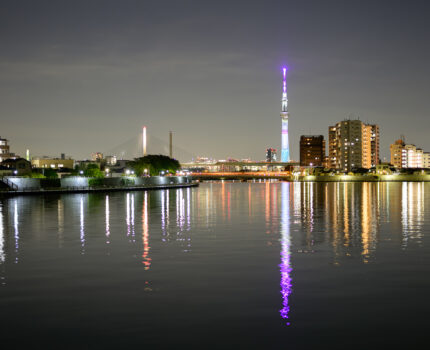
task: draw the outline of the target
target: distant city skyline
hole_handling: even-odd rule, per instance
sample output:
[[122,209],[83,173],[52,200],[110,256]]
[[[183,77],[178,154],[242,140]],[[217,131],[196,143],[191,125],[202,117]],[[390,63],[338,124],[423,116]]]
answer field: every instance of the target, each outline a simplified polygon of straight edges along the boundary
[[195,156],[249,158],[262,161],[267,148],[281,149],[279,126],[280,91],[282,82],[279,72],[284,65],[288,66],[289,133],[291,159],[299,161],[299,140],[301,135],[323,135],[328,141],[328,127],[354,114],[366,123],[380,125],[381,160],[390,161],[390,145],[403,134],[407,142],[430,151],[430,140],[427,136],[430,125],[430,106],[427,102],[430,48],[427,15],[430,6],[424,2],[363,1],[359,3],[279,1],[264,2],[171,2],[107,1],[37,1],[3,1],[0,5],[0,38],[2,45],[0,56],[0,93],[1,137],[8,139],[12,152],[24,156],[27,148],[34,156],[68,154],[77,159],[90,158],[92,153],[98,151],[108,155],[108,151],[138,135],[143,125],[148,126],[148,134],[169,142],[169,130],[174,132],[173,153],[179,147]]

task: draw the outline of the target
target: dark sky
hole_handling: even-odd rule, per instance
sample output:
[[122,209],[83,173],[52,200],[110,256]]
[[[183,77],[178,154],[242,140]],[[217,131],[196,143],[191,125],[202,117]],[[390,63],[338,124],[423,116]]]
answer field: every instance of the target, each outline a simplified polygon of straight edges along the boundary
[[381,157],[389,157],[389,144],[403,133],[408,141],[430,152],[430,108],[429,102],[430,44],[429,5],[424,1],[168,1],[76,1],[34,1],[0,1],[0,135],[10,140],[13,151],[22,154],[30,147],[32,155],[58,155],[63,152],[77,158],[87,158],[94,151],[106,152],[136,136],[142,125],[148,125],[148,133],[167,141],[169,129],[174,131],[175,144],[195,155],[223,158],[228,157],[263,159],[266,147],[280,148],[280,130],[281,66],[288,64],[288,91],[290,118],[290,140],[293,158],[298,159],[298,140],[301,134],[322,134],[327,138],[327,127],[353,114],[364,121],[379,124],[381,129]]

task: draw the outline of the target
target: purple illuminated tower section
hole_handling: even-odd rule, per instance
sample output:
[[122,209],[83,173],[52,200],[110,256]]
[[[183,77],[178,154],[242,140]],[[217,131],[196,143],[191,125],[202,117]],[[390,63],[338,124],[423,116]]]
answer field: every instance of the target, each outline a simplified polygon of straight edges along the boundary
[[288,106],[287,91],[286,74],[287,68],[283,67],[283,88],[281,106],[281,111],[282,133],[281,157],[281,162],[289,162],[290,160],[289,144],[288,129],[288,118],[289,120]]

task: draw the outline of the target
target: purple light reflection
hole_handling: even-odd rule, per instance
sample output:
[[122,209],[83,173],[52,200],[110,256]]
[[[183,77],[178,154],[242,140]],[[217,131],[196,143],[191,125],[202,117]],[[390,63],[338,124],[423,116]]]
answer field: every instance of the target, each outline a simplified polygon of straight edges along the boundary
[[[281,264],[279,265],[281,274],[281,279],[280,283],[281,289],[281,294],[283,299],[282,304],[283,306],[280,312],[281,317],[287,320],[289,319],[290,306],[289,305],[289,296],[292,291],[292,281],[291,274],[292,268],[290,258],[290,248],[291,244],[290,237],[290,221],[289,198],[289,183],[282,183],[281,192],[281,249]],[[286,324],[291,325],[288,321]]]

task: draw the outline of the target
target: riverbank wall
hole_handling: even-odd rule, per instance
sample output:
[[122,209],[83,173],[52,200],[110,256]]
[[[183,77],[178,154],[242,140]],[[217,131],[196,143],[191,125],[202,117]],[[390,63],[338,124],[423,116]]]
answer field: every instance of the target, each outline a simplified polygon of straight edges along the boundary
[[[80,177],[76,176],[59,179],[37,179],[18,177],[7,177],[3,182],[2,190],[0,194],[7,196],[19,194],[35,194],[58,193],[98,192],[109,191],[118,191],[141,190],[158,189],[197,186],[199,184],[192,181],[191,176],[162,176],[144,177],[94,178]],[[8,182],[9,186],[5,185]]]
[[209,173],[204,174],[193,175],[193,179],[201,181],[210,180],[233,180],[244,181],[266,179],[276,179],[280,181],[297,182],[430,182],[430,175],[421,174],[399,175],[378,175],[374,174],[360,175],[319,175],[297,176],[286,176],[266,173],[259,176],[254,174],[250,175],[243,173],[235,175],[230,174],[228,175],[213,175]]

